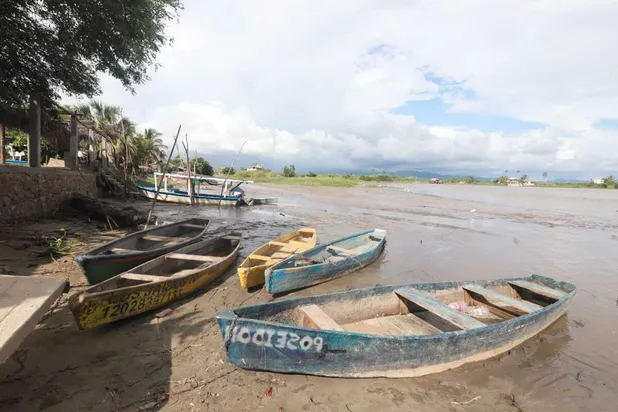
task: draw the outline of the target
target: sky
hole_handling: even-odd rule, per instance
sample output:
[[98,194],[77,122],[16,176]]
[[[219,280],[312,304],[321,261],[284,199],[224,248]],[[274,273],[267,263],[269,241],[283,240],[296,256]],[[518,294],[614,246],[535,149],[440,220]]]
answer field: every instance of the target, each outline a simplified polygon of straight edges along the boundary
[[618,174],[618,55],[615,51],[615,40],[618,36],[618,2],[607,0],[376,0],[290,0],[232,1],[186,0],[178,21],[170,22],[167,33],[175,38],[173,46],[165,48],[157,58],[162,67],[151,73],[151,81],[137,87],[135,96],[124,90],[120,82],[102,74],[103,102],[124,107],[124,113],[143,127],[154,127],[162,132],[169,144],[180,123],[192,147],[216,165],[227,164],[246,140],[238,166],[254,160],[274,169],[291,163],[301,170],[369,168],[396,170],[420,169],[453,174],[501,175],[506,169],[538,176],[546,170],[550,175],[586,178]]

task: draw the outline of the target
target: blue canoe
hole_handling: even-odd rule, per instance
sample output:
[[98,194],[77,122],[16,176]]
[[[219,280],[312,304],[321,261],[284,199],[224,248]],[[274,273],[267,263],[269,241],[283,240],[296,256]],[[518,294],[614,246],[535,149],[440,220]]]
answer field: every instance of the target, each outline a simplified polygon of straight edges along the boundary
[[218,311],[217,317],[229,362],[245,369],[339,377],[415,377],[455,368],[467,363],[486,359],[508,351],[541,332],[565,313],[576,292],[575,285],[536,275],[528,277],[497,280],[448,282],[375,287],[266,303]]
[[379,257],[385,247],[386,231],[379,229],[370,229],[317,246],[302,253],[293,255],[267,269],[265,273],[265,285],[266,291],[272,294],[276,294],[290,291],[331,280],[340,277],[367,266]]

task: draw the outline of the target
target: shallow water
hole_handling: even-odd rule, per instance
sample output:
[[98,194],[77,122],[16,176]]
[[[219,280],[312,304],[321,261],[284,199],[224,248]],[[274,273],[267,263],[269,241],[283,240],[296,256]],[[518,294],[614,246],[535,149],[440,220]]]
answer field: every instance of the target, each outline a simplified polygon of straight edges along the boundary
[[618,404],[618,279],[618,190],[570,189],[443,185],[396,185],[380,188],[299,188],[255,185],[246,191],[251,195],[279,196],[280,205],[226,210],[157,205],[157,215],[164,220],[197,215],[213,218],[212,228],[245,229],[246,240],[243,257],[261,243],[303,225],[315,227],[318,231],[318,241],[323,242],[371,227],[386,229],[388,233],[385,253],[375,264],[354,274],[295,293],[292,297],[368,286],[449,280],[482,279],[523,276],[535,273],[573,283],[577,288],[577,294],[566,316],[525,347],[523,355],[483,367],[464,367],[469,382],[484,382],[489,374],[508,381],[535,399],[548,399],[578,410],[617,410],[612,405]]

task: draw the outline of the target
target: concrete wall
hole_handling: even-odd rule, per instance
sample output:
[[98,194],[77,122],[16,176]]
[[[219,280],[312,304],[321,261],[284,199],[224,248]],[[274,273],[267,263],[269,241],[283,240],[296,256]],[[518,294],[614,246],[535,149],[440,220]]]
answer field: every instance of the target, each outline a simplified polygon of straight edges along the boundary
[[79,172],[60,168],[34,168],[11,166],[0,166],[0,223],[13,223],[32,218],[51,217],[59,207],[62,201],[69,197],[72,192],[89,193],[96,193],[96,177],[94,173],[82,172],[81,176]]

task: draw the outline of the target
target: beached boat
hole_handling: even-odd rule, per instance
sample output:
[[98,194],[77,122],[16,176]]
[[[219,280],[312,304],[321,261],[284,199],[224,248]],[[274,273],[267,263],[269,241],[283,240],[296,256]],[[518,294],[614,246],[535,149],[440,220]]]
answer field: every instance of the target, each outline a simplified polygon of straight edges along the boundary
[[206,231],[209,224],[209,219],[190,219],[182,221],[159,226],[154,226],[148,229],[133,233],[88,251],[84,254],[73,258],[80,265],[89,284],[93,285],[108,279],[116,275],[154,258],[199,241]]
[[[137,187],[141,190],[144,195],[150,199],[154,199],[156,195],[156,200],[161,202],[191,205],[191,197],[188,192],[176,189],[160,190],[157,197],[157,188],[138,184]],[[239,206],[239,198],[232,196],[224,196],[213,194],[194,194],[193,197],[194,204],[200,206]]]
[[[217,178],[209,176],[192,176],[191,179],[194,183],[195,193],[190,193],[191,187],[188,175],[168,174],[164,174],[157,172],[154,175],[154,186],[136,185],[137,188],[141,190],[142,194],[150,199],[156,198],[159,201],[170,203],[185,204],[193,204],[201,206],[243,206],[277,204],[277,198],[254,198],[246,197],[240,186],[244,184],[248,184],[253,183],[253,181]],[[201,182],[212,186],[223,185],[222,194],[210,193],[200,193]],[[183,181],[186,186],[187,190],[168,188],[168,180],[171,179],[178,181]],[[157,186],[161,183],[161,187]]]
[[314,247],[317,241],[316,230],[312,228],[302,228],[296,231],[288,233],[272,241],[265,243],[251,253],[241,264],[238,269],[238,273],[241,287],[248,288],[260,285],[264,283],[264,274],[266,269],[278,262],[289,257],[293,254],[303,252]]
[[[374,287],[253,305],[218,311],[217,316],[229,362],[246,369],[340,377],[414,377],[448,370],[470,362],[483,360],[507,351],[539,333],[565,313],[575,293],[575,285],[532,274],[528,277],[497,280],[448,282]],[[454,308],[462,308],[468,305],[463,312]]]
[[327,281],[340,277],[365,267],[377,259],[383,251],[386,237],[386,231],[379,229],[371,229],[338,239],[297,254],[275,264],[265,271],[265,285],[266,291],[272,294],[283,293]]
[[241,237],[240,233],[231,233],[227,235],[201,241],[154,259],[97,285],[90,287],[83,292],[72,296],[69,301],[69,307],[73,314],[80,329],[92,328],[162,307],[200,289],[224,273],[236,259],[240,245]]

